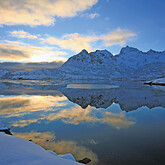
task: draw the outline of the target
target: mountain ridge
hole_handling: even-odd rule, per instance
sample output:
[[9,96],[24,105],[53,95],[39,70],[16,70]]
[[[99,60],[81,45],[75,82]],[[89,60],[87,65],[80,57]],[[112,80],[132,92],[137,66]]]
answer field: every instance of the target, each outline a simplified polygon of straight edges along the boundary
[[[52,69],[40,69],[31,71],[23,72],[18,72],[5,76],[12,79],[48,79],[48,78],[52,79],[56,78],[61,79],[108,79],[114,77],[127,77],[140,76],[157,78],[157,75],[161,76],[165,76],[165,51],[159,52],[160,51],[155,51],[151,49],[147,52],[143,52],[137,49],[132,47],[127,46],[122,48],[119,54],[115,55],[106,50],[98,50],[89,53],[84,49],[79,53],[69,58],[60,68]],[[144,76],[139,70],[147,69],[144,72]],[[160,65],[160,73],[159,70],[159,63]],[[155,68],[158,71],[154,72]]]

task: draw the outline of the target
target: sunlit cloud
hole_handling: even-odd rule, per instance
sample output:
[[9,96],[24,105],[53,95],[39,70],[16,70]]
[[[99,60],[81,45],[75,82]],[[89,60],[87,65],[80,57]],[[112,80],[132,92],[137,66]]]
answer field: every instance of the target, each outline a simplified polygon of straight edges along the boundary
[[27,133],[14,133],[15,136],[29,140],[31,139],[33,142],[43,147],[44,149],[53,151],[58,154],[65,154],[69,153],[73,154],[76,159],[76,160],[80,160],[83,158],[87,157],[91,159],[92,161],[90,164],[92,165],[97,163],[98,162],[98,158],[96,154],[94,152],[87,148],[83,146],[77,144],[77,142],[73,141],[67,141],[65,140],[57,141],[55,135],[49,132],[42,132],[44,133],[38,132],[31,132]]
[[20,0],[15,0],[13,3],[13,0],[1,0],[0,3],[0,25],[19,25],[17,24],[29,25],[33,26],[38,25],[49,25],[54,24],[55,21],[55,17],[73,17],[77,15],[78,13],[86,10],[90,8],[98,2],[98,0],[47,0]]
[[70,109],[64,109],[57,113],[51,114],[47,116],[45,116],[46,119],[52,121],[61,119],[63,122],[71,124],[77,125],[81,123],[94,123],[98,122],[103,124],[107,124],[117,129],[126,128],[135,124],[135,122],[130,119],[127,119],[124,113],[123,112],[116,114],[117,113],[107,112],[102,112],[101,115],[102,117],[99,118],[92,113],[93,110],[89,105],[85,110],[78,106],[76,106]]
[[16,45],[5,44],[1,43],[0,47],[0,51],[1,57],[0,55],[0,60],[13,60],[15,61],[23,59],[27,59],[31,57],[31,54],[27,54],[29,53],[24,49],[27,47]]
[[133,32],[129,30],[123,30],[119,28],[116,30],[114,30],[114,31],[104,35],[103,34],[101,38],[103,38],[103,42],[104,42],[106,46],[110,46],[118,44],[123,45],[127,42],[126,41],[135,36],[137,35]]
[[[58,96],[37,96],[30,96],[26,95],[24,96],[4,97],[1,97],[0,100],[0,115],[8,115],[8,117],[15,116],[19,116],[25,114],[31,113],[32,112],[44,110],[44,111],[48,111],[48,108],[50,108],[54,106],[59,107],[64,106],[67,104],[64,102],[60,102],[67,99],[66,98],[65,96],[60,97]],[[24,121],[20,122],[22,124],[23,122]]]
[[73,33],[73,34],[64,35],[60,40],[60,38],[50,37],[45,39],[44,42],[46,42],[52,45],[58,45],[60,47],[64,49],[68,49],[73,51],[78,52],[85,48],[86,49],[89,51],[92,51],[93,47],[92,49],[91,42],[94,42],[98,40],[99,38],[96,36],[89,36],[81,35],[77,33]]
[[15,37],[22,38],[35,39],[39,38],[35,35],[32,35],[27,32],[26,32],[22,30],[18,31],[14,31],[10,32],[11,35]]
[[92,109],[93,108],[89,107],[86,109],[85,110],[78,106],[76,106],[70,109],[64,109],[59,112],[55,114],[51,114],[47,116],[46,115],[46,119],[52,121],[60,119],[64,122],[67,123],[77,125],[81,123],[85,123],[86,122],[91,123],[96,122],[100,119],[95,118],[97,117],[91,115],[90,112],[91,114]]
[[104,115],[103,120],[102,118],[101,123],[109,124],[110,125],[118,129],[130,127],[130,126],[135,124],[135,122],[129,119],[127,119],[124,113],[120,113],[118,114],[110,112],[105,112]]
[[[50,121],[61,120],[65,123],[68,124],[78,125],[82,123],[97,123],[106,124],[113,127],[117,129],[126,128],[131,126],[135,124],[135,123],[131,118],[127,118],[123,112],[119,113],[115,113],[104,111],[105,112],[99,111],[97,109],[97,114],[98,112],[100,117],[96,117],[95,112],[96,110],[89,106],[84,110],[84,109],[79,106],[75,106],[70,108],[63,108],[59,111],[53,109],[52,113],[46,114],[43,116],[39,116],[36,118],[29,119],[27,120],[23,119],[14,121],[11,126],[18,127],[23,127],[31,124],[40,122],[42,120],[46,120]],[[66,99],[66,97],[55,97],[55,98],[50,96],[45,98],[41,96],[37,97],[33,96],[29,98],[25,97],[16,97],[12,99],[0,99],[1,106],[0,107],[1,112],[0,114],[9,114],[9,116],[14,116],[18,114],[20,112],[27,113],[27,111],[31,112],[40,110],[49,111],[46,109],[50,109],[52,106],[61,107],[59,106],[64,106],[67,104],[64,102],[60,102]],[[6,109],[2,107],[5,107],[2,105],[5,105]],[[42,102],[42,106],[40,103],[38,102]],[[19,107],[16,105],[20,105]]]
[[0,46],[0,51],[1,57],[0,55],[0,60],[9,61],[26,62],[43,62],[48,61],[46,62],[59,61],[66,61],[66,58],[64,57],[62,57],[62,55],[66,55],[67,53],[63,51],[48,50],[48,49],[43,47],[27,46],[17,44],[13,44],[1,43]]
[[[6,43],[10,45],[14,45],[25,46],[31,46],[28,44],[20,41],[16,41],[4,40],[4,43]],[[1,42],[0,44],[2,44]]]
[[93,51],[95,48],[92,47],[92,44],[96,44],[97,41],[101,41],[102,45],[100,46],[108,47],[114,45],[121,45],[125,44],[129,39],[137,35],[135,33],[129,30],[123,30],[119,28],[119,29],[113,31],[105,34],[99,35],[82,35],[78,33],[69,34],[65,35],[61,38],[51,37],[44,39],[43,40],[43,41],[52,45],[56,45],[64,49],[68,49],[76,52],[80,52],[83,49],[85,49],[89,51]]
[[12,126],[17,127],[24,127],[29,125],[33,123],[37,123],[41,120],[45,118],[38,118],[36,119],[23,120],[15,121],[12,125]]
[[[97,41],[101,41],[101,46],[108,47],[114,45],[121,45],[125,44],[129,39],[137,35],[135,33],[129,30],[121,29],[119,28],[111,32],[100,35],[83,35],[78,33],[66,34],[64,35],[60,38],[49,36],[51,37],[43,38],[38,36],[40,35],[33,35],[27,32],[23,31],[14,31],[9,33],[12,34],[13,37],[29,39],[36,39],[40,41],[43,44],[47,43],[51,45],[59,47],[62,49],[70,50],[75,52],[79,52],[83,49],[85,49],[89,51],[95,51],[93,50],[97,49],[92,46],[93,44],[97,45]],[[96,14],[95,12],[93,16]]]

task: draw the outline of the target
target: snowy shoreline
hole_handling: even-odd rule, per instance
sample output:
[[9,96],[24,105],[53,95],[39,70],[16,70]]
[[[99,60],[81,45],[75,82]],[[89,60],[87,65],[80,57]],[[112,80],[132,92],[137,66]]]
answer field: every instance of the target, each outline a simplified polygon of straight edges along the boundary
[[43,165],[47,164],[50,165],[56,165],[54,164],[63,165],[78,165],[82,163],[78,163],[71,154],[61,155],[57,155],[55,152],[51,151],[47,151],[38,145],[32,142],[33,141],[28,141],[24,139],[6,134],[1,132],[0,135],[0,154],[1,152],[0,159],[0,164],[7,165],[11,165],[9,164],[16,165],[23,165],[21,164],[27,165],[31,164],[38,165],[36,164]]
[[43,148],[40,146],[36,144],[31,141],[26,140],[15,136],[11,136],[11,135],[5,133],[5,130],[10,130],[7,128],[0,122],[0,131],[1,129],[0,136],[0,160],[0,164],[7,165],[23,165],[21,164],[27,165],[31,164],[32,165],[46,165],[44,164],[51,165],[56,165],[54,164],[61,165],[80,165],[81,163],[76,162],[76,161],[72,154],[58,155],[55,152],[51,151],[47,151]]

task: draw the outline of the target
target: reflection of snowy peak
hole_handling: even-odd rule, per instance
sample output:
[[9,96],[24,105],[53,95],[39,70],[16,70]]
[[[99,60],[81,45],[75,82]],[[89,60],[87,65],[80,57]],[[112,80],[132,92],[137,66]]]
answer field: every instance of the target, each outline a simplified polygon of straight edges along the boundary
[[20,78],[27,79],[39,79],[56,78],[60,78],[69,79],[67,78],[76,79],[107,79],[113,77],[133,76],[158,77],[165,74],[164,68],[165,60],[165,52],[158,52],[151,50],[147,52],[142,52],[135,48],[130,47],[126,47],[122,48],[119,54],[114,56],[106,50],[97,50],[94,52],[88,53],[86,50],[82,50],[80,53],[69,58],[67,62],[63,64],[64,65],[57,69],[43,69],[37,70],[30,72],[15,73],[10,77],[14,79]]
[[[67,89],[67,88],[63,90],[62,89],[62,93],[71,101],[79,105],[84,109],[88,107],[88,105],[93,106],[97,108],[105,108],[109,107],[112,103],[116,101],[115,96],[115,91],[114,89],[108,90],[81,90],[75,89],[77,90],[71,89]],[[110,93],[111,91],[111,95]]]
[[151,109],[155,107],[165,107],[165,101],[164,103],[165,98],[164,91],[159,91],[158,95],[157,90],[150,87],[145,86],[141,84],[133,82],[128,82],[124,84],[123,84],[118,88],[104,89],[100,90],[92,89],[88,90],[76,89],[70,89],[66,88],[60,90],[69,100],[79,105],[83,108],[85,109],[88,105],[93,106],[97,108],[107,108],[114,102],[119,104],[122,110],[126,111],[130,111],[135,110],[143,106],[146,106]]

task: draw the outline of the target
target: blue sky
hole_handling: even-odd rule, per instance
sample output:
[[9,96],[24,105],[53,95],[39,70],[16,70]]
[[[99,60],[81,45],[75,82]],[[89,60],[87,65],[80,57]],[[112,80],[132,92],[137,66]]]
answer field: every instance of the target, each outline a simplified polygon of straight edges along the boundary
[[135,47],[143,51],[147,51],[150,49],[161,51],[165,50],[165,20],[164,18],[165,12],[164,8],[165,4],[165,0],[86,0],[21,0],[7,0],[3,1],[0,1],[0,50],[0,61],[3,62],[9,61],[14,62],[39,62],[66,61],[71,56],[78,53],[83,49],[90,51],[94,51],[97,49],[106,49],[114,54],[118,54],[121,48],[127,45]]

